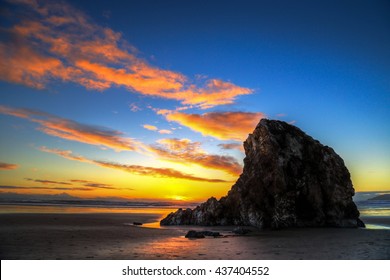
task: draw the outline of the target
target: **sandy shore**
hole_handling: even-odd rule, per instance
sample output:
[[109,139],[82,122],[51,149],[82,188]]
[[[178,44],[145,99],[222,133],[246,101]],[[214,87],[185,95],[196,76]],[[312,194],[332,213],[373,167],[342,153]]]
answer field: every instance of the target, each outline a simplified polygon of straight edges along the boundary
[[[183,237],[188,230],[197,227],[174,227],[156,228],[140,227],[131,225],[134,221],[145,223],[157,221],[161,216],[150,214],[0,214],[0,258],[5,259],[390,259],[390,231],[375,229],[335,229],[331,228],[293,229],[274,231],[258,231],[246,236],[233,236],[230,232],[231,228],[220,227],[216,228],[207,228],[207,230],[215,230],[230,236],[223,238],[210,238],[190,240]],[[388,218],[376,218],[375,222],[390,225]]]

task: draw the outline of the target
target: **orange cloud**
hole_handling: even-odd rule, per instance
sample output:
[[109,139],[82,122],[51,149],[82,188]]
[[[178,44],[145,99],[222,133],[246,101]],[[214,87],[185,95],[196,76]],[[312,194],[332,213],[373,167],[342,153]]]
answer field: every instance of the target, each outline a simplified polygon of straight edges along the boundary
[[239,175],[242,171],[242,167],[234,157],[209,154],[204,151],[200,148],[200,142],[193,142],[188,139],[178,139],[174,138],[172,139],[163,139],[159,140],[157,145],[150,145],[147,149],[159,157],[165,159],[176,162],[179,162],[187,164],[195,164],[206,168],[210,168],[224,171],[235,176]]
[[220,105],[232,104],[237,96],[250,94],[253,92],[251,89],[245,88],[240,87],[231,83],[216,79],[213,79],[206,82],[205,86],[201,88],[192,85],[186,90],[180,92],[181,97],[182,95],[183,104],[195,105],[203,109],[211,108],[215,106]]
[[160,129],[160,130],[155,126],[146,124],[142,126],[144,127],[144,128],[148,130],[154,131],[158,131],[161,134],[172,134],[172,131],[170,130],[164,129]]
[[[94,24],[85,14],[64,3],[46,2],[38,4],[34,1],[20,1],[13,4],[17,5],[13,11],[15,15],[11,20],[13,26],[1,28],[9,35],[0,40],[0,79],[40,89],[44,88],[50,81],[57,80],[77,83],[89,89],[104,90],[114,86],[124,86],[130,91],[144,95],[153,96],[180,101],[186,107],[210,108],[219,105],[232,104],[237,96],[253,93],[251,89],[238,86],[232,83],[216,79],[207,79],[203,77],[197,77],[194,82],[181,73],[161,69],[148,63],[137,56],[138,51],[122,38],[121,34],[111,29]],[[27,18],[24,13],[26,9],[30,12]]]
[[20,165],[7,163],[3,162],[0,162],[0,170],[13,170],[18,168],[19,166]]
[[199,177],[190,174],[184,173],[174,169],[170,168],[159,168],[151,167],[136,165],[129,165],[111,162],[95,160],[92,160],[81,156],[73,155],[72,151],[66,150],[54,149],[50,149],[45,147],[41,147],[40,150],[46,152],[55,154],[70,160],[72,160],[89,163],[103,167],[121,170],[132,174],[139,175],[155,177],[160,178],[172,178],[190,180],[194,181],[209,182],[213,183],[228,182],[220,179],[211,179]]
[[169,112],[164,115],[168,121],[174,121],[195,131],[201,133],[205,136],[210,136],[222,140],[229,140],[242,141],[246,139],[249,133],[253,131],[261,118],[264,118],[264,114],[260,113],[234,112],[216,112],[201,114],[189,114],[178,112]]
[[73,141],[94,145],[107,147],[119,151],[125,150],[132,151],[136,150],[136,143],[133,139],[122,137],[124,133],[106,128],[83,124],[70,120],[58,117],[44,112],[27,109],[12,108],[0,105],[0,113],[22,118],[27,119],[38,124],[42,125],[37,129],[49,135]]
[[142,126],[144,127],[144,128],[148,130],[155,131],[159,129],[155,126],[146,124]]
[[50,78],[58,78],[63,75],[60,74],[64,69],[62,62],[58,59],[41,55],[35,52],[27,47],[18,45],[7,45],[0,43],[0,78],[7,81],[26,85],[35,88],[42,89]]
[[112,85],[125,86],[134,91],[142,94],[149,95],[158,96],[166,98],[179,99],[179,97],[171,93],[177,91],[183,86],[182,82],[184,79],[181,75],[173,72],[155,69],[148,66],[144,63],[131,67],[131,69],[110,67],[99,63],[92,63],[85,60],[76,61],[76,66],[83,70],[88,74],[92,75],[93,79],[103,82],[108,85]]

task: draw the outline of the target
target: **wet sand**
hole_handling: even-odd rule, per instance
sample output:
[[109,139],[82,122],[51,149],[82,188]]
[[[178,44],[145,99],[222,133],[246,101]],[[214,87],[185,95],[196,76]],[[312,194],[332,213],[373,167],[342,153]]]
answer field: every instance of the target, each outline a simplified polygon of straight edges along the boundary
[[[198,227],[175,227],[153,228],[145,226],[133,226],[133,222],[149,223],[158,221],[161,216],[153,214],[129,214],[121,213],[99,214],[0,214],[0,259],[104,259],[221,259],[374,259],[390,259],[390,231],[378,229],[352,229],[320,228],[255,231],[245,236],[235,236],[230,232],[232,228],[226,227],[211,227],[206,229],[218,231],[227,236],[223,238],[187,239],[183,237],[189,229],[203,229]],[[388,217],[372,219],[362,219],[367,223],[375,222],[381,224],[390,225]]]

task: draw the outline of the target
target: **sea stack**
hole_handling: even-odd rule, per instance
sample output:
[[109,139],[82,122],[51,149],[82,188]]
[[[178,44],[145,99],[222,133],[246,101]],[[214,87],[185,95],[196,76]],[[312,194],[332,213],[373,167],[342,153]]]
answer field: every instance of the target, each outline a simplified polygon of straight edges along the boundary
[[349,172],[345,165],[343,160],[332,148],[323,145],[293,125],[280,121],[262,119],[244,143],[245,155],[243,172],[226,196],[218,200],[212,197],[194,209],[180,209],[170,214],[161,221],[161,225],[231,225],[254,226],[261,229],[270,228],[275,229],[293,227],[355,227],[364,226],[359,217],[359,212],[352,199],[354,191]]

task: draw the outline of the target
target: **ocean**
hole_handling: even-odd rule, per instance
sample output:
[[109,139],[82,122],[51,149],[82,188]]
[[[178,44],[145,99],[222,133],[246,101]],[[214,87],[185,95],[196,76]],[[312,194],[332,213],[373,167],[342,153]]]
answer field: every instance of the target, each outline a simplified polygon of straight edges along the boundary
[[71,204],[73,205],[50,203],[16,203],[12,204],[8,203],[0,203],[0,214],[10,213],[51,213],[72,214],[95,213],[126,213],[141,214],[143,213],[148,214],[165,213],[169,213],[176,210],[178,208],[170,206],[163,207],[147,206],[149,207],[141,206],[131,206],[123,207],[125,206],[107,205],[104,204],[100,205],[93,205],[95,206],[80,204]]
[[366,223],[366,228],[373,229],[386,229],[390,230],[390,201],[386,200],[367,200],[355,202],[358,208],[360,213],[360,218]]
[[355,202],[360,212],[361,217],[362,216],[367,216],[386,217],[390,217],[390,201],[368,201]]
[[[179,208],[192,208],[196,205],[175,205],[160,203],[138,203],[132,204],[120,202],[117,203],[113,202],[95,201],[91,203],[80,202],[70,201],[72,202],[62,201],[44,202],[30,201],[28,202],[24,201],[22,202],[0,202],[0,214],[9,213],[59,213],[63,214],[102,213],[157,214],[155,215],[162,218]],[[355,202],[360,212],[360,218],[366,223],[366,227],[370,229],[390,229],[390,201],[367,200]],[[155,221],[148,226],[159,227],[159,222]]]

